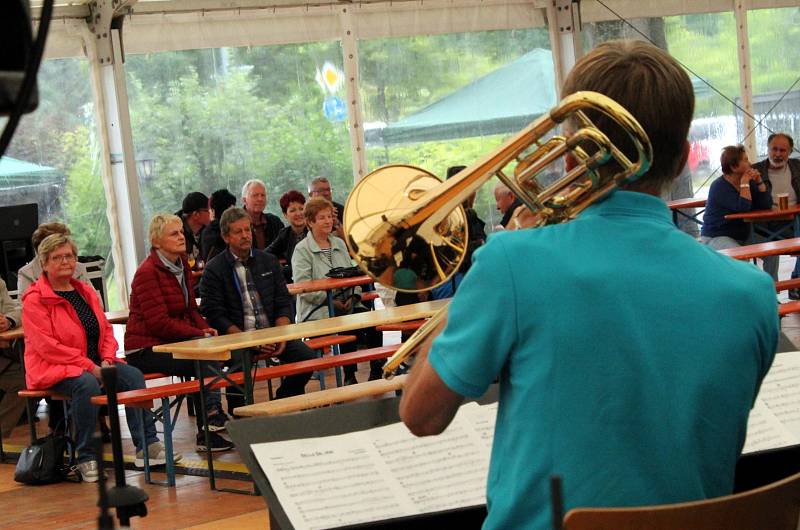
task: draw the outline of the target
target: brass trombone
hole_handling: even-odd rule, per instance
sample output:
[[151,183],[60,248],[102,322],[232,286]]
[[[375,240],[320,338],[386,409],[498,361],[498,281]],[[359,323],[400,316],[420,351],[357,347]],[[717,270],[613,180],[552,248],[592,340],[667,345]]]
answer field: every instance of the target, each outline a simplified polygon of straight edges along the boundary
[[[652,158],[652,149],[647,135],[632,115],[615,101],[599,93],[585,91],[568,95],[547,114],[540,117],[493,152],[445,182],[425,170],[407,165],[390,165],[382,167],[364,177],[351,192],[344,209],[344,225],[349,251],[361,269],[383,284],[402,291],[414,292],[433,288],[443,283],[458,270],[466,252],[468,238],[466,216],[461,204],[490,178],[496,175],[534,213],[535,227],[564,222],[574,218],[588,206],[622,184],[633,181],[649,169]],[[418,330],[387,362],[384,368],[384,377],[390,378],[405,360],[447,316],[444,308]],[[636,162],[631,162],[586,115],[586,111],[599,112],[612,120],[626,133],[636,153]],[[579,164],[545,189],[535,180],[542,171],[567,153],[571,153]],[[570,136],[556,135],[541,141],[550,131],[567,120],[577,129]],[[513,174],[509,176],[503,171],[514,162]]]

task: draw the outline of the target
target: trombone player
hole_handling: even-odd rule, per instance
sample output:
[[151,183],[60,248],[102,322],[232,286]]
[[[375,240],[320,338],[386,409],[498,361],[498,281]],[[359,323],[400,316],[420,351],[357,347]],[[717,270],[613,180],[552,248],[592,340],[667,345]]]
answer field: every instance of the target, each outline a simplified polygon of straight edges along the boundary
[[[499,407],[487,487],[488,515],[483,528],[550,528],[548,477],[559,474],[563,481],[565,507],[665,504],[725,495],[732,491],[735,464],[743,446],[749,411],[774,355],[778,334],[778,319],[771,277],[747,264],[722,256],[677,229],[661,196],[684,166],[688,153],[687,135],[695,104],[690,79],[676,61],[655,46],[635,41],[611,41],[598,46],[576,64],[563,86],[562,96],[586,89],[610,96],[629,111],[643,127],[654,147],[653,165],[640,178],[591,206],[569,223],[493,235],[475,255],[473,265],[449,307],[449,317],[439,336],[424,345],[408,379],[400,407],[402,419],[415,435],[436,435],[446,428],[465,397],[479,397],[499,377]],[[631,151],[625,138],[604,119],[590,116],[623,152]]]

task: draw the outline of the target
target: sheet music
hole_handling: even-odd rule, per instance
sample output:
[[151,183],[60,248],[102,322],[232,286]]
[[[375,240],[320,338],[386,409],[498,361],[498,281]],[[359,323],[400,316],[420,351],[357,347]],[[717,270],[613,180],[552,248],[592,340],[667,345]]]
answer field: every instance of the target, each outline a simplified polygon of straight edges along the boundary
[[479,405],[475,402],[471,402],[463,405],[460,410],[471,422],[475,430],[490,450],[492,445],[498,407],[498,402],[494,402],[486,405]]
[[800,443],[800,352],[785,352],[777,355],[767,375],[762,382],[760,391],[748,421],[748,431],[743,453],[777,448]]
[[763,381],[759,395],[759,399],[763,400],[769,409],[777,418],[796,438],[800,440],[800,352],[788,352],[777,355],[769,372]]
[[478,431],[485,430],[485,418],[478,430],[473,424],[473,418],[491,415],[491,411],[468,413],[471,407],[459,412],[444,433],[436,437],[417,438],[401,423],[333,436],[257,444],[251,446],[253,453],[269,480],[285,512],[296,529],[322,529],[450,509],[484,504],[490,445]]
[[752,452],[783,447],[800,443],[792,434],[770,411],[764,402],[759,399],[756,401],[754,406],[750,413],[748,424],[746,441],[742,453],[744,454]]

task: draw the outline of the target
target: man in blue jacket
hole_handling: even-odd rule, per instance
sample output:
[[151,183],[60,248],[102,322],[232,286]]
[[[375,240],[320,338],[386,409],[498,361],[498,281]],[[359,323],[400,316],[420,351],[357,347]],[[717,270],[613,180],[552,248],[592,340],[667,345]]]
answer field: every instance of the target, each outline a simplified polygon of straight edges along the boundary
[[[230,208],[222,214],[220,221],[221,234],[228,248],[213,258],[206,266],[201,287],[201,311],[209,323],[221,335],[291,324],[294,318],[294,310],[291,296],[288,291],[277,258],[270,254],[253,248],[251,221],[247,212],[240,208]],[[308,360],[316,357],[315,353],[300,340],[259,346],[253,353],[268,354],[282,363]],[[285,378],[276,393],[277,398],[303,394],[311,373],[302,373]],[[244,404],[241,396],[227,395],[228,411],[232,414],[234,408]]]

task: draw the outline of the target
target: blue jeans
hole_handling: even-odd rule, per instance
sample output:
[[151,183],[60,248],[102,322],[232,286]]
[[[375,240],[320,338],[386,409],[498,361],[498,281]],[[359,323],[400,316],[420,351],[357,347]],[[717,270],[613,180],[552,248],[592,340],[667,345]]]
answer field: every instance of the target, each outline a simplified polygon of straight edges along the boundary
[[[70,397],[71,419],[75,427],[75,441],[77,453],[77,462],[82,462],[96,459],[91,442],[91,438],[97,423],[97,407],[91,404],[91,398],[102,394],[99,381],[90,372],[83,372],[79,377],[66,378],[54,385],[53,389]],[[152,416],[141,409],[126,407],[126,419],[136,450],[141,450],[142,428],[142,415],[144,415],[144,429],[147,445],[157,441],[156,430]],[[136,368],[123,363],[117,363],[117,391],[124,391],[145,388],[144,374]]]

